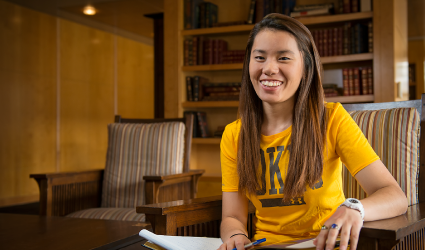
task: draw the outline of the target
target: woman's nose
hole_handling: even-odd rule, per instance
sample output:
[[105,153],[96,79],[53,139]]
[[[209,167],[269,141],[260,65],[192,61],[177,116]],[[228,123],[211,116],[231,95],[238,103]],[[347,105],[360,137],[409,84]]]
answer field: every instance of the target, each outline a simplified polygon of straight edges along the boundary
[[270,75],[274,75],[278,73],[279,71],[278,64],[274,60],[270,60],[265,63],[263,69],[263,73],[270,76]]

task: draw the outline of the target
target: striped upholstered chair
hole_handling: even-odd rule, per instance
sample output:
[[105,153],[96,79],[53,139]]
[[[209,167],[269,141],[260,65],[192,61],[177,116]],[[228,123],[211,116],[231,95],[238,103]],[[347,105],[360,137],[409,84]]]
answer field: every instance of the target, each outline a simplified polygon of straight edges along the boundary
[[140,205],[183,199],[195,198],[198,180],[204,170],[189,170],[189,160],[193,127],[193,115],[188,115],[184,118],[176,119],[126,119],[116,116],[115,123],[108,125],[108,146],[105,169],[70,173],[34,174],[30,176],[38,182],[40,190],[40,215],[66,216],[76,218],[119,220],[145,222],[145,214],[136,214],[135,207]]
[[[413,101],[380,103],[356,104],[343,105],[360,127],[372,146],[398,182],[408,198],[409,206],[407,212],[403,215],[393,218],[377,221],[365,222],[361,231],[359,242],[357,249],[366,250],[388,250],[392,249],[397,250],[407,249],[425,250],[425,133],[421,132],[420,128],[425,128],[425,100],[425,94],[422,94],[422,99]],[[152,224],[155,233],[171,235],[185,235],[219,237],[219,227],[221,219],[221,196],[210,197],[147,205],[137,207],[137,212],[146,214],[147,218]],[[365,197],[364,193],[351,175],[345,170],[343,174],[344,180],[344,190],[347,197]],[[251,236],[253,232],[253,221],[255,209],[250,205],[248,217],[248,232]],[[155,225],[154,221],[162,221],[166,224]],[[180,219],[186,216],[190,216],[190,221]]]

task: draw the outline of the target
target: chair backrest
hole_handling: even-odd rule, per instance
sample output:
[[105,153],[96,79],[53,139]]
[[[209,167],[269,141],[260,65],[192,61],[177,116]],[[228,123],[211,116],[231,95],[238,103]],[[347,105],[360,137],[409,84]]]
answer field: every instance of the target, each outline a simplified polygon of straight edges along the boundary
[[[420,127],[425,128],[425,109],[421,109],[425,103],[425,94],[423,94],[421,100],[379,103],[343,104],[344,107],[350,114],[361,129],[371,145],[399,184],[407,196],[409,205],[425,201],[425,138],[425,133],[421,133]],[[344,193],[348,197],[364,198],[366,195],[357,182],[344,166],[343,173]]]
[[127,207],[131,208],[145,204],[144,190],[145,188],[143,176],[148,175],[162,175],[179,174],[189,171],[189,160],[191,145],[193,126],[193,115],[188,115],[184,118],[166,119],[129,119],[118,116],[115,117],[115,123],[108,125],[108,148],[103,182],[101,207]]

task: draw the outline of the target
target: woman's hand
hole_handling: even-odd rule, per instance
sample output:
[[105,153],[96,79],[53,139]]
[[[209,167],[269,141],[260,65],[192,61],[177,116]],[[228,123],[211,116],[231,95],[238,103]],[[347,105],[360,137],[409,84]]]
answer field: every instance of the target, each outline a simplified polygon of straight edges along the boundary
[[248,248],[244,248],[245,245],[251,243],[251,242],[248,238],[243,235],[236,235],[231,238],[230,238],[223,243],[218,250],[233,250],[235,247],[238,250],[252,249],[253,247]]
[[356,250],[360,232],[363,224],[363,221],[359,212],[359,211],[344,206],[340,206],[336,211],[324,224],[325,226],[314,241],[315,246],[316,244],[316,249],[334,249],[335,244],[339,233],[340,233],[340,250],[346,250],[350,242],[350,250]]

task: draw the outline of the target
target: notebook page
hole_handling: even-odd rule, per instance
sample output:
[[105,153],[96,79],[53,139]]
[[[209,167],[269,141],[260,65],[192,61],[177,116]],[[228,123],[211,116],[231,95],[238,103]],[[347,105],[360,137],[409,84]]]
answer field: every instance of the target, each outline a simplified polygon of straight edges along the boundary
[[[198,249],[207,250],[215,250],[219,248],[223,241],[219,238],[196,237],[178,236],[156,235],[144,229],[138,234],[141,236],[156,244],[169,250],[200,250]],[[156,236],[153,238],[147,238],[152,236],[150,235]]]

